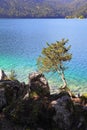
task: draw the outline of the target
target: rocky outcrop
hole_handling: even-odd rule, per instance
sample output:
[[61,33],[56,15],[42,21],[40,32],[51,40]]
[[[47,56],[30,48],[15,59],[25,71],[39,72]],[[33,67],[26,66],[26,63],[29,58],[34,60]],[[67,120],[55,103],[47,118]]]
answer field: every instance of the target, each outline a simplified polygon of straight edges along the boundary
[[[65,90],[59,92],[61,93],[50,94],[50,91],[48,83],[46,79],[43,74],[39,73],[33,73],[29,75],[29,84],[27,85],[24,83],[20,83],[20,82],[16,80],[14,81],[8,80],[4,80],[0,81],[0,109],[1,109],[3,114],[4,114],[3,118],[3,122],[2,123],[2,118],[0,118],[0,126],[5,129],[3,129],[1,130],[7,130],[7,126],[10,130],[11,127],[7,125],[6,129],[4,127],[4,123],[12,121],[12,125],[15,126],[18,124],[22,125],[24,129],[22,130],[26,130],[28,126],[30,129],[31,130],[87,130],[87,108],[86,103],[87,105],[87,101],[85,98],[85,105],[83,104],[84,100],[84,98],[83,97],[79,98],[81,97],[76,98],[75,96],[73,97],[68,93],[70,92],[63,91]],[[17,129],[20,130],[20,129],[21,128]]]
[[0,80],[3,80],[7,78],[7,76],[4,71],[0,69]]
[[46,96],[50,94],[50,88],[48,84],[48,82],[42,73],[36,72],[29,75],[29,82],[30,90],[36,93],[37,93],[37,95],[41,97]]
[[27,100],[20,100],[9,106],[5,111],[6,116],[10,118],[12,120],[17,123],[21,123],[22,125],[26,125],[25,124],[34,129],[41,128],[42,128],[45,130],[55,130],[53,129],[60,130],[87,130],[87,107],[84,107],[80,105],[74,104],[71,98],[67,92],[62,92],[59,94],[53,95],[55,94],[48,96],[50,97],[43,97],[36,99],[30,98]]

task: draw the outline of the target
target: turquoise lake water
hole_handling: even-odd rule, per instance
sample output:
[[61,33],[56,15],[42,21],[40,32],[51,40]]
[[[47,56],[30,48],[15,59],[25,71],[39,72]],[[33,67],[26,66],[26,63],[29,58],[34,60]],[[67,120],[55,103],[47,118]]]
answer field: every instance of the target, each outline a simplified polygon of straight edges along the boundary
[[[68,86],[73,90],[71,91],[87,92],[87,19],[80,20],[78,19],[70,19],[72,20],[66,19],[0,19],[0,68],[5,70],[5,71],[8,75],[12,68],[17,74],[17,78],[21,81],[29,82],[28,81],[28,74],[34,71],[37,71],[37,68],[36,61],[38,57],[41,53],[42,48],[46,46],[46,42],[51,43],[63,39],[61,38],[69,39],[69,44],[72,45],[71,50],[72,55],[73,53],[73,57],[72,59],[67,65],[69,68],[65,71],[65,75],[67,80]],[[50,85],[53,86],[61,86],[62,82],[58,75],[50,73],[46,75]]]

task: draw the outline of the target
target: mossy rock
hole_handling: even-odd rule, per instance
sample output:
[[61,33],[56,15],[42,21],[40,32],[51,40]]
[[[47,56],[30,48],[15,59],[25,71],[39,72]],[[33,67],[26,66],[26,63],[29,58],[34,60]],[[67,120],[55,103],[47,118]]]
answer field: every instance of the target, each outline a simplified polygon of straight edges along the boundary
[[36,92],[32,91],[31,93],[30,91],[30,96],[28,97],[33,98],[38,98],[39,96]]
[[25,130],[32,130],[30,128],[26,128]]
[[81,97],[83,97],[87,98],[87,93],[83,93]]

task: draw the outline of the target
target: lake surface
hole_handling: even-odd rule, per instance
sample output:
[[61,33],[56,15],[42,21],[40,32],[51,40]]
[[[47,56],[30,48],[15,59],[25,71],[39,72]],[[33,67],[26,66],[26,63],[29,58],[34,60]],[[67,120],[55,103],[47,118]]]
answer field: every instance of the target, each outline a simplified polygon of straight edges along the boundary
[[[68,83],[68,85],[72,90],[73,91],[78,92],[76,91],[83,92],[87,92],[87,19],[80,20],[78,19],[70,19],[72,20],[66,19],[0,19],[0,68],[5,70],[5,71],[8,75],[10,71],[14,69],[17,74],[17,78],[21,81],[25,81],[28,82],[28,74],[34,71],[37,71],[37,68],[36,61],[38,57],[41,53],[42,48],[46,46],[46,42],[51,43],[63,39],[61,38],[69,39],[69,45],[72,45],[71,50],[72,55],[73,53],[73,57],[72,59],[67,65],[69,68],[65,71],[65,75]],[[57,74],[53,74],[51,73],[46,75],[50,85],[53,86],[61,86],[62,83],[61,80]]]

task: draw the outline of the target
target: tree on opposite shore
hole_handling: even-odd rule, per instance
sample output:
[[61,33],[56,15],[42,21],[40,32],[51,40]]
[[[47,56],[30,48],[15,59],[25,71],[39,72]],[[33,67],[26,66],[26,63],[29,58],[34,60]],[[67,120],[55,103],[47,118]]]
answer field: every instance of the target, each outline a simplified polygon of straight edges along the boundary
[[60,41],[56,41],[55,43],[49,44],[47,42],[47,47],[42,49],[42,52],[41,57],[40,55],[37,61],[37,63],[39,71],[43,73],[44,72],[56,72],[60,75],[63,82],[63,84],[62,88],[66,88],[67,87],[67,83],[65,77],[64,72],[66,68],[64,65],[64,62],[69,61],[71,60],[72,56],[71,52],[70,54],[69,51],[71,47],[71,45],[67,46],[66,47],[66,42],[67,44],[68,40],[63,39]]

